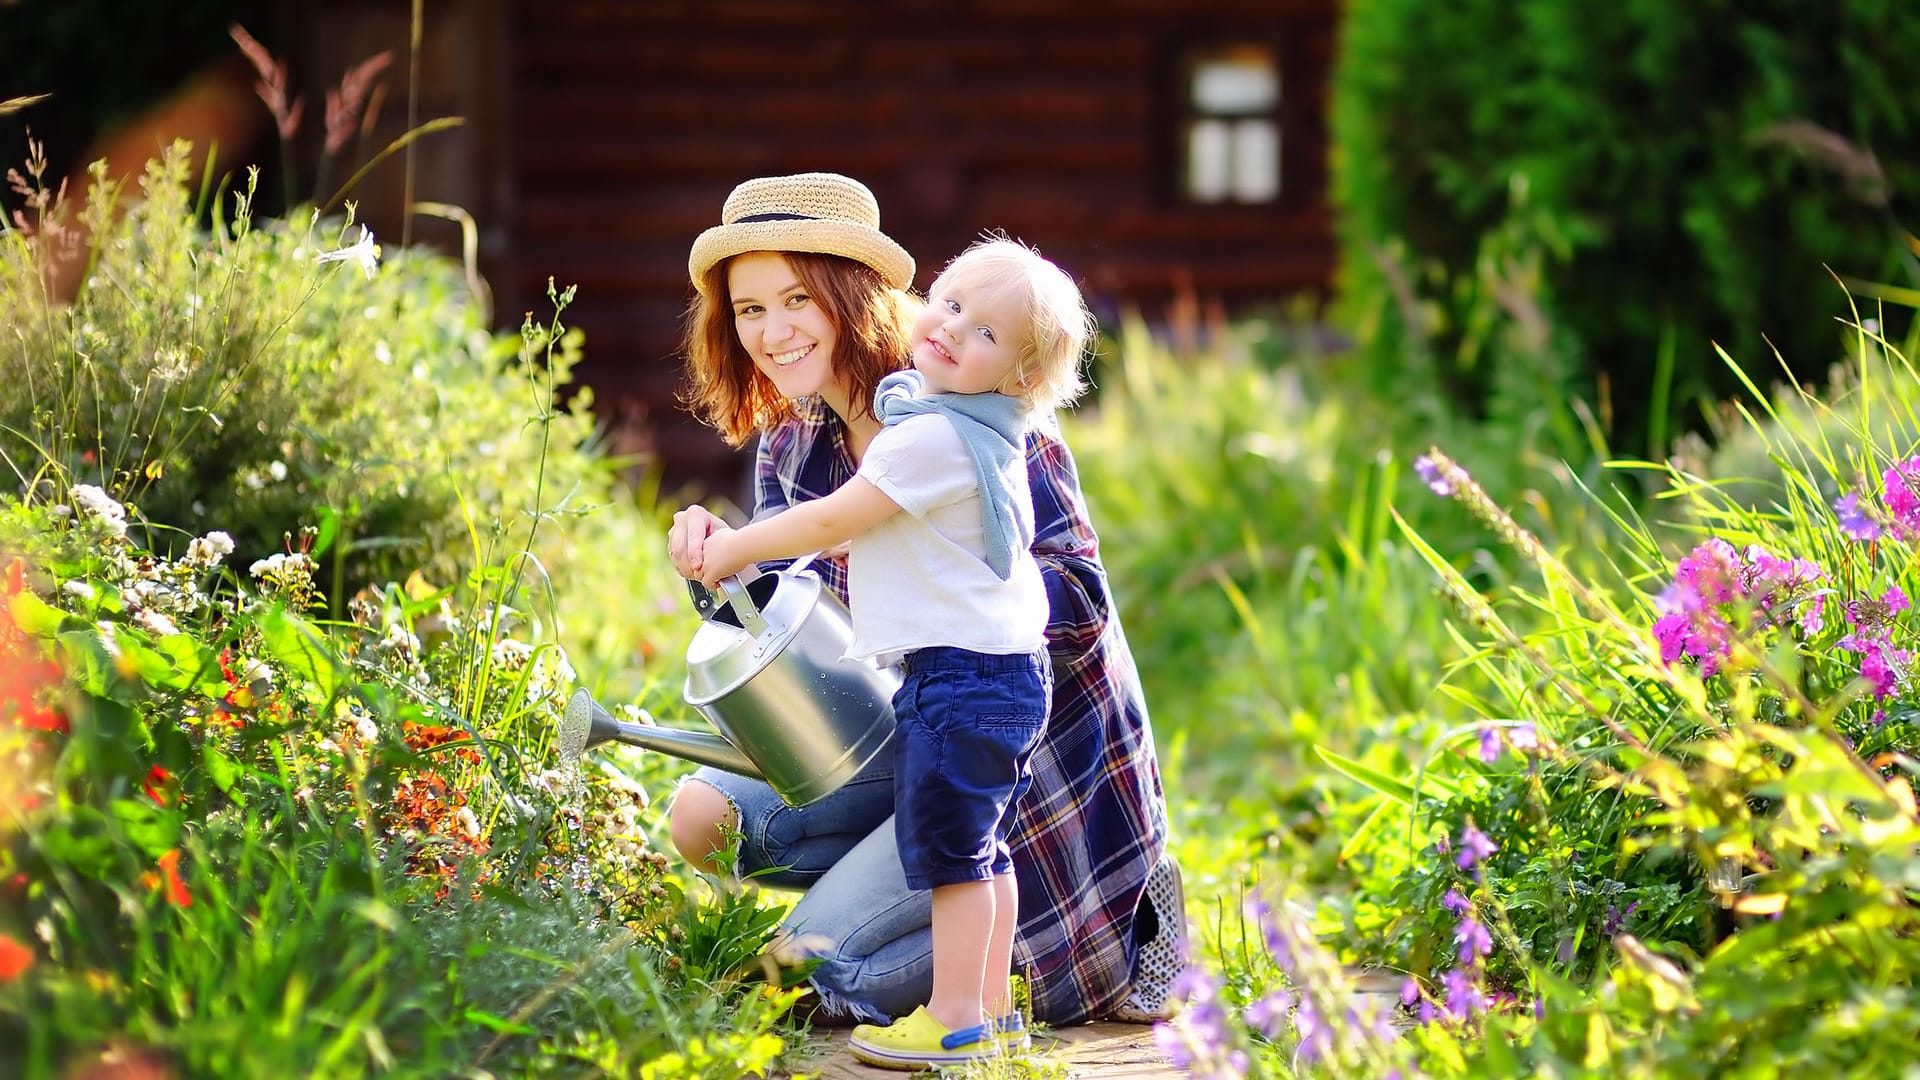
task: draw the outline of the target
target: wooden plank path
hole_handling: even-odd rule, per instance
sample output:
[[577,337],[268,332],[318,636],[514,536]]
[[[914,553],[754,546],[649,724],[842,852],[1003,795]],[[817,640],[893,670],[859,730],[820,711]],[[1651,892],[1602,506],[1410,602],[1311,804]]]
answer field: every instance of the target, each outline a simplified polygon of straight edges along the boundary
[[[1065,1064],[1073,1080],[1164,1080],[1175,1071],[1154,1045],[1152,1025],[1101,1022],[1035,1032],[1032,1055]],[[806,1061],[798,1066],[801,1074],[824,1080],[898,1080],[911,1074],[874,1068],[856,1061],[847,1049],[848,1028],[816,1029],[806,1046]]]

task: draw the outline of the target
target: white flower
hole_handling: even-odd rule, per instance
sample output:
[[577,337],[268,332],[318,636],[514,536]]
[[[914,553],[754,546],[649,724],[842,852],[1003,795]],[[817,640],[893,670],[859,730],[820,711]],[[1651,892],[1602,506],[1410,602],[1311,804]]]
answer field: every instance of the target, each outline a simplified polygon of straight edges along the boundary
[[282,481],[286,478],[288,470],[286,465],[282,461],[276,460],[268,464],[267,470],[270,477],[276,482]]
[[209,568],[218,565],[225,556],[232,553],[235,549],[234,541],[229,534],[223,531],[213,531],[190,542],[185,558],[188,563]]
[[374,742],[378,740],[379,730],[374,721],[369,716],[361,715],[355,719],[356,730],[362,740],[368,742]]
[[359,240],[349,247],[320,253],[316,257],[316,262],[323,263],[339,261],[358,263],[369,280],[373,278],[379,265],[380,247],[376,244],[369,229],[362,224]]
[[134,612],[131,618],[135,624],[157,636],[170,636],[180,632],[168,616],[159,612],[144,608]]
[[126,515],[125,508],[100,488],[93,485],[75,485],[71,491],[71,497],[81,510],[105,524],[116,535],[124,535],[126,530]]
[[463,834],[470,840],[478,840],[480,836],[480,827],[476,817],[470,807],[462,806],[456,811],[454,817],[456,822]]
[[511,670],[519,670],[531,655],[533,650],[530,645],[510,638],[502,638],[495,642],[492,654],[493,664]]
[[62,587],[64,592],[82,600],[90,600],[94,598],[95,592],[91,584],[85,581],[76,579],[65,582]]
[[305,553],[296,552],[291,554],[277,553],[265,559],[258,560],[249,567],[249,574],[257,579],[269,576],[276,576],[289,572],[308,572],[312,562]]
[[381,647],[386,650],[396,652],[406,656],[417,655],[420,649],[418,638],[403,625],[396,623],[388,626]]

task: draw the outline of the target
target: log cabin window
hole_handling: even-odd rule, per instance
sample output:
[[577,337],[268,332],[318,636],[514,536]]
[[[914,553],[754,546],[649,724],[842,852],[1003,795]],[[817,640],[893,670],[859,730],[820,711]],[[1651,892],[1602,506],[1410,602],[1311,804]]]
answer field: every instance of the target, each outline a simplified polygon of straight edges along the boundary
[[1281,196],[1281,75],[1275,50],[1265,45],[1239,45],[1208,49],[1192,54],[1186,67],[1185,98],[1183,193],[1191,203],[1274,204]]

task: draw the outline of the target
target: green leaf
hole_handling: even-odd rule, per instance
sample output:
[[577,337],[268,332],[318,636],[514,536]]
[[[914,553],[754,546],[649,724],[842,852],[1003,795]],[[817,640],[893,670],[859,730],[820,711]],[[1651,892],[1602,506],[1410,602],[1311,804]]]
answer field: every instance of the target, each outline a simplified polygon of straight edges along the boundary
[[230,794],[241,773],[240,765],[210,742],[203,745],[202,758],[209,778],[220,791]]
[[59,630],[66,617],[64,612],[48,604],[30,591],[24,589],[10,599],[9,610],[14,623],[31,636],[46,639],[52,638]]
[[1423,796],[1430,798],[1451,798],[1459,794],[1459,788],[1449,780],[1429,774],[1422,778],[1418,787],[1388,775],[1372,767],[1316,744],[1314,750],[1323,762],[1358,783],[1404,805],[1413,806],[1416,800]]
[[1404,804],[1390,799],[1385,799],[1377,803],[1374,807],[1355,829],[1343,845],[1338,855],[1338,860],[1343,863],[1364,846],[1388,821],[1395,808]]
[[498,1032],[517,1035],[527,1035],[536,1034],[535,1029],[526,1025],[513,1022],[478,1009],[467,1009],[463,1015],[464,1019]]
[[316,688],[323,699],[332,700],[338,696],[340,685],[340,665],[322,635],[310,624],[283,609],[274,608],[267,611],[260,620],[264,643],[269,655],[282,670],[308,681]]

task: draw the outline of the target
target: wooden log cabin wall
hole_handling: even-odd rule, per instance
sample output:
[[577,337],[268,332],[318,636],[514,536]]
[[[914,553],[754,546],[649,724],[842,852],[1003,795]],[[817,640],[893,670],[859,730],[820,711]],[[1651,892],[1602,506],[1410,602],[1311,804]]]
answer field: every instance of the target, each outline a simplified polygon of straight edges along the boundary
[[[433,152],[453,193],[423,187],[418,197],[466,202],[480,222],[484,268],[503,325],[548,312],[547,279],[580,287],[567,321],[587,333],[580,380],[590,385],[617,449],[642,454],[664,470],[667,487],[743,499],[746,462],[680,409],[676,341],[688,296],[685,253],[736,183],[752,176],[810,170],[844,171],[871,186],[880,202],[883,227],[917,257],[920,288],[981,229],[1002,229],[1035,245],[1077,275],[1103,322],[1129,304],[1153,317],[1183,294],[1234,305],[1326,290],[1334,262],[1325,194],[1325,90],[1337,18],[1332,0],[438,0],[428,5],[428,61],[465,71],[426,80],[447,90],[439,111],[468,115],[465,133]],[[339,0],[325,7],[325,26],[374,19],[391,29],[399,4]]]

